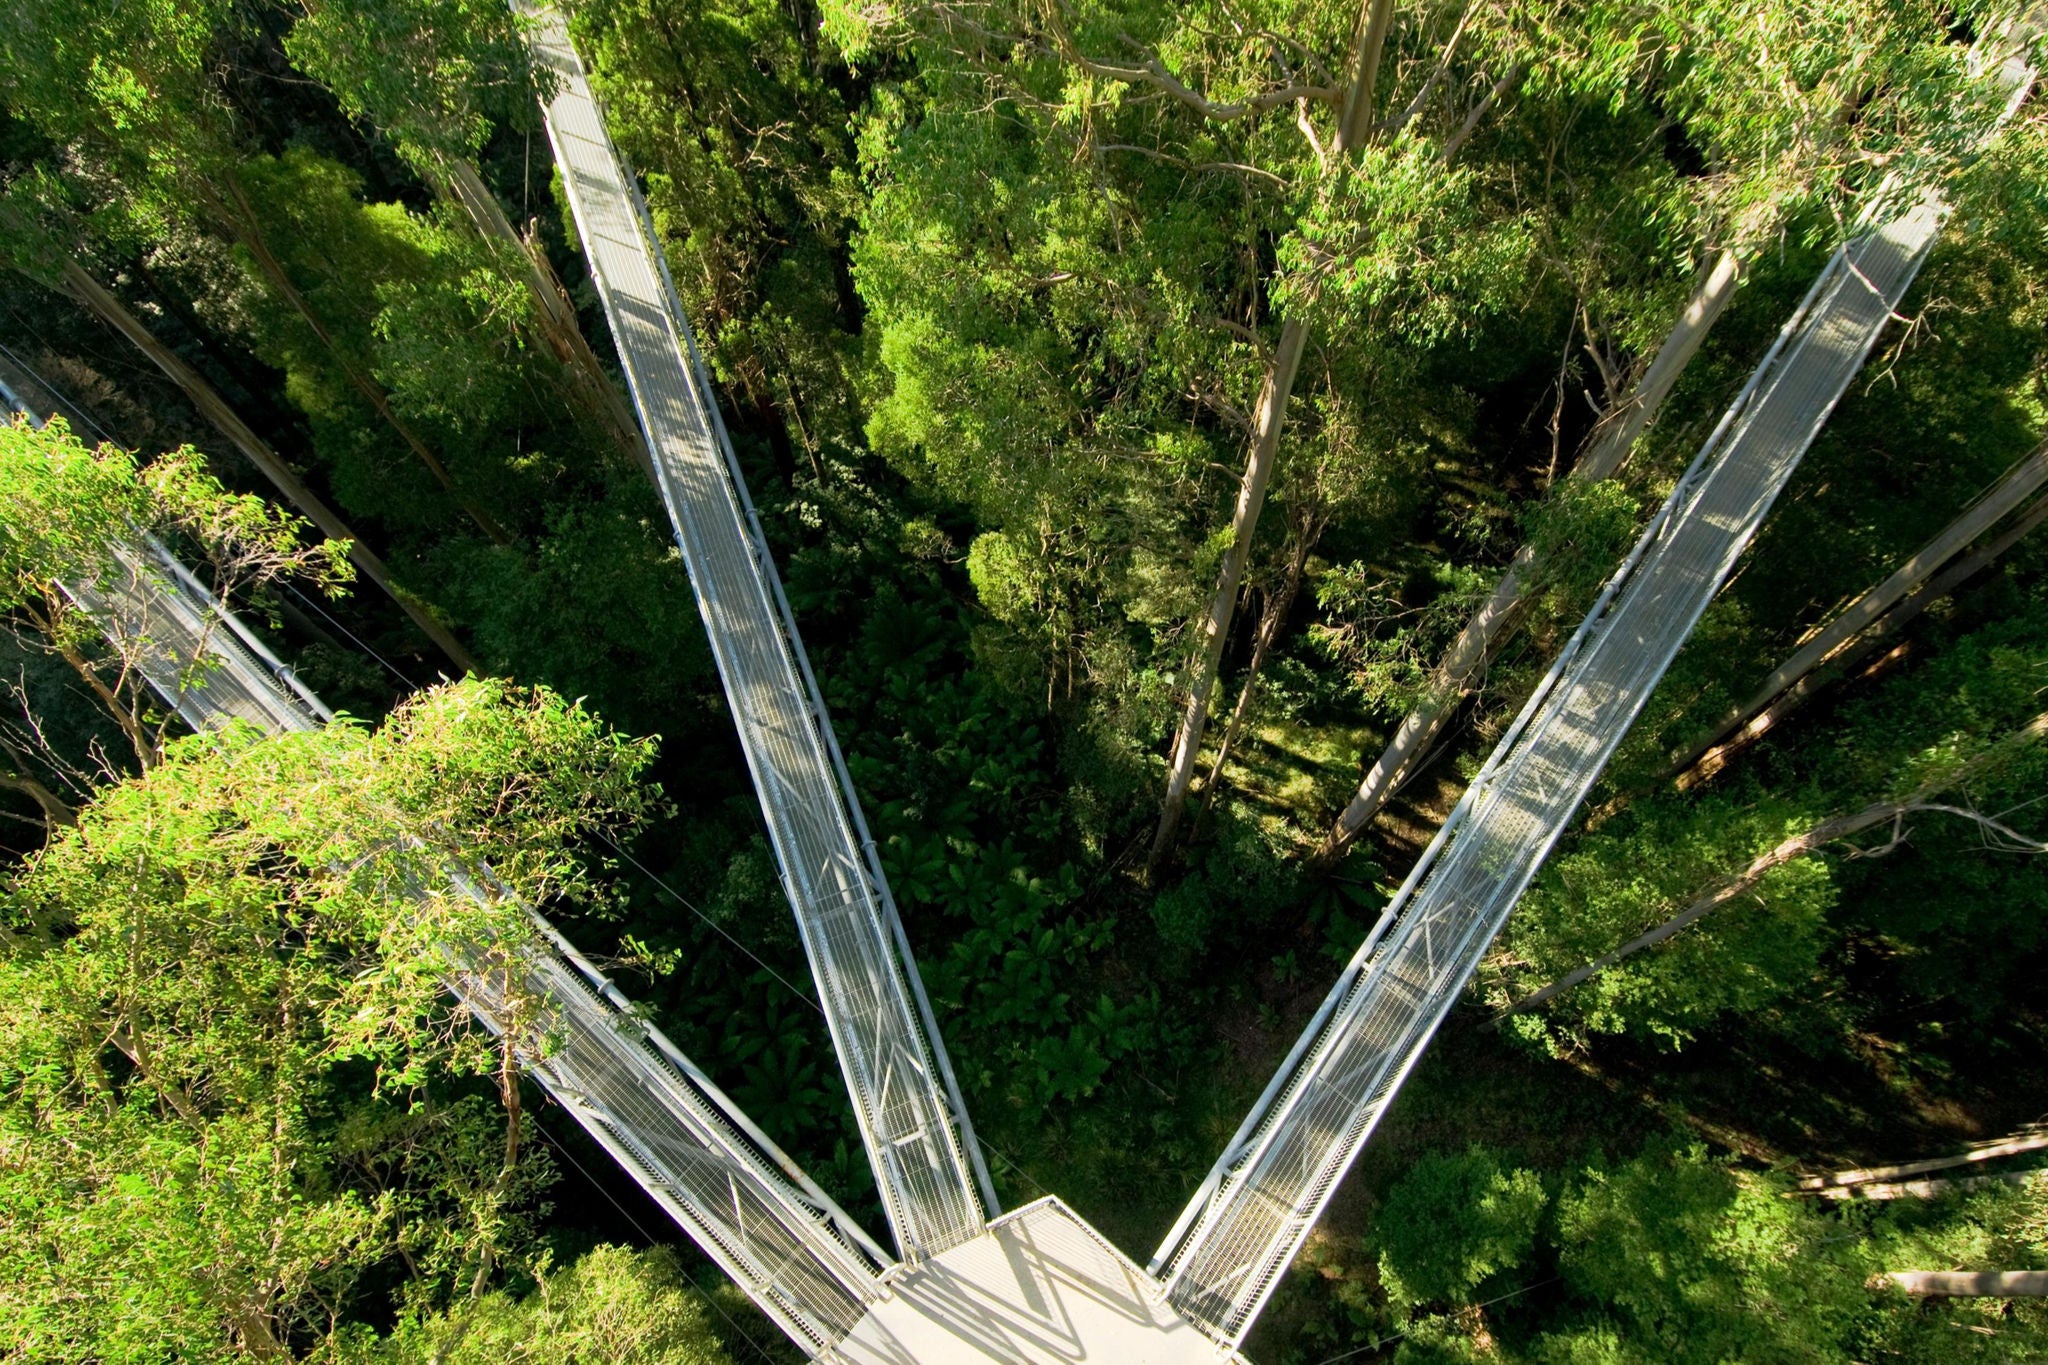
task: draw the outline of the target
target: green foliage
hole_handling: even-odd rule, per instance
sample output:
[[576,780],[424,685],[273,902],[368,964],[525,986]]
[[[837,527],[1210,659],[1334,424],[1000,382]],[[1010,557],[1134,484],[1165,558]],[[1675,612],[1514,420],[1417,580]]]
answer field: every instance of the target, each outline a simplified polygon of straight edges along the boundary
[[[0,1107],[0,1194],[10,1217],[0,1335],[39,1360],[224,1359],[347,1334],[350,1313],[401,1265],[422,1302],[486,1277],[494,1261],[519,1249],[551,1168],[532,1152],[515,1164],[488,1103],[462,1093],[460,1074],[497,1070],[499,1049],[451,1005],[438,980],[448,943],[492,944],[485,954],[515,954],[534,931],[519,898],[595,888],[575,842],[637,820],[651,799],[634,779],[648,752],[553,696],[474,682],[421,696],[375,733],[350,724],[263,740],[246,733],[180,742],[148,775],[109,788],[22,873],[9,893]],[[473,897],[445,888],[450,847],[489,858],[503,892]]]
[[[1828,817],[1899,796],[1986,753],[2037,712],[2047,666],[2041,604],[2027,598],[2009,602],[2001,616],[1955,639],[1920,671],[1842,707],[1825,729],[1768,775],[1752,773],[1691,795],[1665,793],[1636,799],[1615,820],[1551,856],[1502,939],[1512,996],[1524,994],[1658,923],[1754,857]],[[2037,941],[2029,912],[2041,899],[2028,854],[1991,850],[1967,822],[1931,813],[1912,817],[1912,843],[1868,861],[1846,847],[1775,867],[1753,890],[1650,951],[1633,956],[1571,991],[1538,1017],[1518,1017],[1509,1028],[1554,1048],[1602,1033],[1630,1033],[1676,1048],[1724,1015],[1757,1013],[1807,986],[1847,935],[1868,936],[1896,956],[1897,980],[1915,993],[1945,996],[1978,1014],[1985,972],[2002,973],[2003,952],[2029,950]],[[2048,761],[2037,744],[2006,753],[1958,798],[1976,809],[2013,812],[2024,823]]]
[[399,1365],[539,1365],[725,1365],[728,1360],[707,1318],[703,1296],[685,1280],[673,1255],[663,1250],[637,1251],[601,1245],[558,1269],[544,1261],[534,1269],[534,1286],[518,1296],[502,1290],[433,1318],[406,1320],[372,1357]]
[[1484,202],[1481,174],[1469,165],[1446,166],[1441,144],[1405,133],[1327,169],[1317,186],[1315,200],[1279,252],[1282,275],[1275,297],[1285,312],[1312,316],[1339,334],[1357,327],[1386,327],[1421,345],[1473,332],[1484,318],[1527,296],[1537,243],[1532,223]]
[[[1611,947],[1790,831],[1967,759],[2040,702],[2039,555],[1914,631],[1904,669],[1856,688],[1703,793],[1644,795],[1672,746],[2035,439],[2042,411],[2039,119],[1957,165],[1977,125],[1959,38],[1995,16],[1840,2],[1397,7],[1364,146],[1332,147],[1357,4],[827,4],[742,0],[587,0],[570,16],[700,333],[972,1106],[1014,1198],[1058,1188],[1130,1246],[1169,1219],[1400,869],[1497,729],[1500,705],[1541,668],[1833,241],[1895,170],[1903,192],[1940,178],[1977,244],[1935,259],[1919,338],[1849,399],[1597,800],[1598,827],[1564,845],[1516,917],[1486,989],[1525,988]],[[242,1287],[296,1351],[358,1358],[715,1359],[697,1303],[662,1259],[604,1250],[558,1269],[533,1250],[543,1229],[587,1245],[588,1211],[544,1208],[540,1160],[504,1176],[499,1054],[447,1012],[431,951],[452,929],[520,941],[503,900],[434,896],[429,917],[395,915],[390,888],[470,856],[649,973],[649,1007],[837,1197],[858,1202],[869,1180],[677,558],[648,490],[578,425],[513,251],[433,202],[451,158],[473,160],[540,229],[597,345],[604,333],[568,234],[556,234],[518,19],[484,0],[331,0],[284,9],[96,2],[0,17],[7,251],[40,279],[66,254],[109,282],[459,624],[485,665],[555,692],[480,685],[408,707],[386,729],[175,755],[149,803],[122,787],[87,827],[109,852],[164,873],[146,886],[62,840],[21,878],[97,915],[7,958],[6,1218],[0,1309],[58,1358],[223,1357],[245,1346]],[[2041,1352],[2038,1313],[1899,1305],[1860,1288],[1874,1267],[2038,1264],[2026,1209],[1986,1200],[1837,1216],[1779,1200],[1771,1182],[1679,1147],[1582,1163],[1524,1151],[1518,1098],[1540,1049],[1499,1049],[1454,1113],[1395,1108],[1356,1180],[1383,1195],[1369,1244],[1340,1200],[1255,1357],[1309,1363],[1401,1331],[1407,1360],[2025,1359]],[[1631,1133],[1697,1076],[1721,1076],[1728,1032],[1839,1020],[1905,1074],[2030,1055],[2045,904],[2037,865],[1932,817],[1883,858],[1816,857],[1571,995],[1531,1033],[1617,1083],[1599,1122]],[[1246,741],[1281,777],[1229,788],[1199,821],[1180,876],[1140,889],[1126,875],[1197,614],[1211,590],[1275,331],[1289,317],[1311,328],[1223,674],[1243,668],[1251,612],[1303,565]],[[1540,552],[1527,625],[1353,880],[1304,884],[1290,854],[1525,539]],[[0,477],[0,551],[83,574],[130,524],[272,564],[298,528],[206,484],[195,456],[142,481],[106,451]],[[1735,246],[1749,281],[1619,483],[1559,480],[1581,435],[1653,350],[1714,252]],[[196,1130],[118,1054],[113,935],[130,922],[152,930],[148,1007],[173,1015],[204,1125]],[[700,914],[637,881],[614,894],[582,846],[658,814],[653,775],[687,802],[635,848]],[[477,537],[348,371],[368,377],[511,540]],[[1773,1121],[1819,1150],[1871,1145],[1883,1119],[1827,1096]],[[1965,793],[2032,831],[2043,761],[2032,754]],[[1974,1121],[2017,1072],[1888,1106]],[[43,343],[133,385],[25,292]],[[51,1010],[47,963],[90,952],[102,973]],[[564,695],[668,737],[666,753],[612,737]],[[1439,1126],[1527,1159],[1428,1152]],[[1916,1016],[1903,1044],[1876,1014],[1893,1004]]]
[[283,44],[294,63],[333,92],[350,118],[367,122],[395,144],[408,161],[430,176],[441,173],[444,159],[475,157],[496,124],[533,127],[536,101],[552,93],[545,74],[530,63],[524,37],[527,24],[507,6],[484,0],[322,0],[304,5]]
[[1651,1358],[1675,1362],[1715,1362],[1739,1359],[1794,1361],[1842,1359],[1839,1343],[1864,1297],[1860,1282],[1820,1249],[1826,1225],[1764,1180],[1737,1172],[1695,1147],[1654,1148],[1614,1169],[1592,1168],[1558,1200],[1558,1235],[1565,1284],[1584,1302],[1603,1306],[1612,1326],[1572,1330],[1543,1353],[1564,1362]]
[[185,446],[139,468],[131,454],[109,445],[88,449],[59,417],[39,428],[19,415],[0,431],[0,611],[45,603],[57,584],[89,584],[119,572],[116,551],[148,533],[191,542],[227,580],[222,591],[252,587],[294,572],[335,587],[351,578],[345,543],[323,542],[309,549],[301,545],[307,524],[255,496],[230,493],[207,472],[199,452]]
[[220,208],[223,182],[233,167],[234,112],[224,99],[208,60],[220,33],[231,27],[232,6],[215,0],[163,0],[141,5],[88,0],[53,16],[18,7],[0,13],[0,97],[14,116],[31,122],[51,140],[105,159],[125,191],[110,208],[112,216],[150,234],[163,222]]
[[130,456],[111,447],[89,450],[72,436],[61,418],[41,430],[19,414],[0,436],[0,570],[9,610],[40,599],[48,585],[69,581],[89,582],[114,569],[114,548],[134,534],[134,529],[161,518]]
[[[395,384],[390,396],[403,417],[420,422],[456,481],[486,489],[490,505],[510,504],[509,489],[478,478],[482,444],[498,436],[492,421],[529,380],[515,363],[526,296],[489,277],[488,251],[454,231],[445,217],[415,214],[397,203],[364,203],[360,177],[347,166],[305,148],[291,148],[283,156],[250,158],[238,172],[248,201],[268,230],[275,254],[320,323],[319,332],[302,309],[275,306],[257,295],[248,311],[251,339],[261,358],[284,372],[287,393],[311,426],[314,446],[329,467],[335,494],[344,506],[414,533],[440,528],[455,515],[449,496],[377,416],[349,374],[348,365]],[[255,265],[245,247],[239,253],[253,278]]]
[[1332,567],[1317,584],[1318,603],[1327,618],[1310,626],[1309,638],[1319,651],[1341,666],[1364,702],[1388,714],[1402,714],[1429,695],[1436,660],[1492,589],[1491,577],[1482,571],[1439,561],[1428,566],[1419,583],[1393,582],[1366,563],[1355,562]]
[[[1550,858],[1511,924],[1503,948],[1525,966],[1514,978],[1533,989],[1682,909],[1692,896],[1813,821],[1800,804],[1754,791],[1716,792],[1698,801],[1659,800],[1638,803],[1621,823]],[[1512,1030],[1556,1045],[1591,1034],[1628,1032],[1677,1049],[1725,1013],[1761,1010],[1812,980],[1828,941],[1826,920],[1838,897],[1831,866],[1809,858],[1775,868],[1742,900],[1713,914],[1655,951],[1639,954],[1574,989],[1554,1010],[1514,1020]]]
[[1548,1202],[1540,1175],[1528,1169],[1504,1169],[1494,1155],[1475,1145],[1464,1153],[1424,1156],[1389,1192],[1374,1219],[1373,1236],[1379,1247],[1381,1282],[1397,1311],[1424,1303],[1470,1303],[1495,1276],[1524,1267],[1535,1249],[1537,1231]]
[[1570,479],[1560,481],[1544,500],[1531,506],[1522,518],[1525,542],[1535,553],[1531,587],[1535,610],[1553,618],[1566,618],[1585,607],[1634,542],[1640,525],[1640,507],[1632,493],[1617,479],[1591,483]]
[[[230,602],[296,577],[335,593],[352,576],[345,543],[301,544],[305,524],[256,496],[231,494],[207,473],[197,452],[186,446],[139,469],[131,455],[107,444],[88,450],[59,418],[39,429],[19,414],[0,434],[0,617],[24,648],[49,652],[65,661],[127,738],[136,762],[146,767],[157,760],[168,720],[157,707],[147,670],[168,667],[189,684],[218,664],[204,648],[187,657],[169,653],[149,612],[109,622],[84,608],[82,593],[147,600],[166,573],[143,539],[152,534],[205,555],[218,596]],[[21,774],[20,744],[9,744],[9,771]],[[40,747],[35,716],[26,715],[30,747]]]

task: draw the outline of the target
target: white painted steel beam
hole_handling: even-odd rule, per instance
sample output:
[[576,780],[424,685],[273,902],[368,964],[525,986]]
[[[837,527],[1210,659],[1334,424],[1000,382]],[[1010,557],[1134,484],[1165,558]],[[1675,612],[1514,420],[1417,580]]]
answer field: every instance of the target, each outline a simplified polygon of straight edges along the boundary
[[654,475],[685,559],[884,1205],[901,1254],[913,1263],[975,1238],[997,1203],[878,858],[688,326],[632,173],[611,143],[602,114],[558,10],[515,3],[531,24],[531,48],[558,83],[545,112],[551,143],[655,466]]

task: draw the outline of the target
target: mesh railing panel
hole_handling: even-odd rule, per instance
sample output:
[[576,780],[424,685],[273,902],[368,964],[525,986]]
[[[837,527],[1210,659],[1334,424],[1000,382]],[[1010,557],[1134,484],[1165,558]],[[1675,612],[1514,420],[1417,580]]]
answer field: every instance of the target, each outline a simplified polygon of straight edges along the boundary
[[[522,1052],[532,1074],[784,1331],[811,1355],[823,1355],[848,1335],[881,1293],[875,1261],[840,1230],[854,1225],[813,1186],[801,1187],[782,1173],[790,1164],[678,1051],[535,914],[551,950],[539,946],[510,966],[522,998],[546,1000],[546,1017]],[[196,730],[241,720],[271,731],[310,729],[329,715],[289,674],[201,585],[154,547],[123,554],[124,576],[74,594],[113,636],[146,641],[142,666],[151,683]],[[450,990],[487,1026],[496,1029],[511,982],[462,968],[463,954],[451,948]],[[467,894],[482,894],[468,877],[451,874],[451,882]],[[216,666],[194,671],[190,662],[207,654]]]
[[1886,228],[1845,246],[1828,265],[1786,343],[1774,349],[1502,743],[1382,919],[1382,926],[1326,1003],[1319,1030],[1250,1137],[1224,1158],[1187,1235],[1170,1256],[1169,1295],[1176,1308],[1221,1341],[1238,1343],[1492,940],[1858,369],[1916,272],[1938,228],[1939,214],[1931,200]]
[[888,896],[759,530],[716,415],[716,408],[644,216],[636,185],[612,145],[559,13],[531,8],[533,50],[559,79],[559,91],[546,112],[551,141],[655,464],[656,479],[681,547],[891,1225],[905,1257],[925,1257],[979,1235],[984,1222],[971,1134]]
[[218,609],[204,589],[152,538],[116,549],[117,573],[99,582],[67,587],[69,594],[119,647],[132,651],[151,685],[197,731],[240,721],[268,731],[312,729],[332,716],[233,616]]

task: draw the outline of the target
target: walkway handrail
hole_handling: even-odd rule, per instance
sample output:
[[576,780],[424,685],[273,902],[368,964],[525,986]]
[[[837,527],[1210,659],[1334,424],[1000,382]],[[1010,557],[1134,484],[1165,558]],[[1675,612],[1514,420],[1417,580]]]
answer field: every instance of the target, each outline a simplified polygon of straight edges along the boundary
[[[1932,192],[1901,217],[1842,246],[1830,261],[1374,926],[1165,1239],[1152,1263],[1176,1308],[1227,1346],[1242,1339],[1499,930],[1740,555],[1883,330],[1932,247],[1945,207]],[[1981,62],[1996,80],[2030,86],[2033,72],[2021,61]]]
[[[528,907],[541,941],[523,957],[521,995],[547,1001],[550,1045],[521,1045],[522,1064],[763,1311],[812,1356],[829,1356],[885,1293],[878,1275],[894,1263],[884,1251],[682,1052],[544,918]],[[152,687],[197,732],[242,722],[272,733],[312,730],[334,715],[201,581],[151,538],[134,547],[115,547],[120,580],[66,588],[118,643],[142,641],[139,665]],[[451,952],[446,984],[459,1001],[492,1032],[500,1031],[491,988]],[[460,895],[500,895],[481,878],[451,867],[448,880]]]
[[553,70],[559,85],[546,111],[550,140],[654,462],[657,486],[670,515],[737,727],[886,1212],[904,1258],[917,1261],[978,1236],[995,1195],[875,848],[711,387],[634,176],[617,151],[559,12],[520,2],[535,58]]

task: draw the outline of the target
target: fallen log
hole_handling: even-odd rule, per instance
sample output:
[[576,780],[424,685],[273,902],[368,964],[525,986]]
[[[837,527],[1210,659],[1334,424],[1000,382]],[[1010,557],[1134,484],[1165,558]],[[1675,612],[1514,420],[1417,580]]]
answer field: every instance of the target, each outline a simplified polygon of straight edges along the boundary
[[1803,1191],[1813,1191],[1900,1179],[1930,1172],[2048,1148],[2048,1127],[2033,1126],[2009,1137],[1971,1145],[1962,1153],[1889,1165],[1857,1168],[1800,1178],[1796,1186]]
[[1871,1289],[1898,1288],[1911,1295],[1927,1297],[2048,1297],[2048,1271],[1901,1271],[1872,1276],[1867,1283]]

